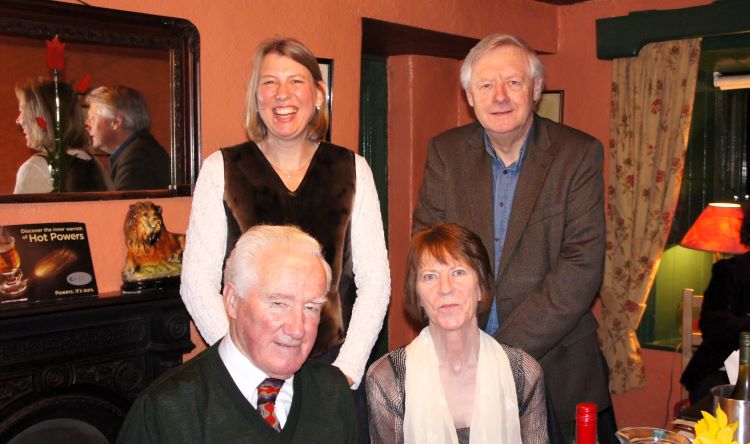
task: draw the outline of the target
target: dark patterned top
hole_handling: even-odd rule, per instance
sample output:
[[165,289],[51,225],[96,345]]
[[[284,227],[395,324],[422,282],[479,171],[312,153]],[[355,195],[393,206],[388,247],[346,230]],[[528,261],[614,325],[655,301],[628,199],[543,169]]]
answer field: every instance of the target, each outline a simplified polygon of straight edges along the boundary
[[459,444],[469,444],[470,442],[470,429],[471,428],[468,427],[464,428],[460,428],[456,429]]
[[[406,364],[405,348],[401,347],[380,358],[368,369],[366,383],[370,433],[372,444],[404,444],[403,423],[405,404],[405,380]],[[544,381],[542,370],[538,362],[520,349],[501,344],[508,358],[513,375],[517,393],[522,443],[527,444],[549,444],[547,424],[547,412]],[[469,428],[457,429],[459,444],[469,444]]]

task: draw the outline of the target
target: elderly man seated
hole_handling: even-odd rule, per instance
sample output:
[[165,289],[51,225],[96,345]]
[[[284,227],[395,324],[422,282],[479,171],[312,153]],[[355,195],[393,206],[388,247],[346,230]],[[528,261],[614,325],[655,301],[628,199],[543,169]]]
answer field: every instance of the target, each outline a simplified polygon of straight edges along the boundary
[[211,443],[347,443],[356,441],[356,423],[354,402],[344,375],[336,367],[315,362],[305,362],[315,341],[321,310],[331,279],[330,269],[323,257],[318,242],[297,228],[285,226],[255,226],[247,231],[238,241],[225,266],[223,295],[230,326],[228,334],[220,341],[186,363],[157,380],[138,397],[128,415],[118,438],[119,443],[167,442],[180,443],[200,442]]

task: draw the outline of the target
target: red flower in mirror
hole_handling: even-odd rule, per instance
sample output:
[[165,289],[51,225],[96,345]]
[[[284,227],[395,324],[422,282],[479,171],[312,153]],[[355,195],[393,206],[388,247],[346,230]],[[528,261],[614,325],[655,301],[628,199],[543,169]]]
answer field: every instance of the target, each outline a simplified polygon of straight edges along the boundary
[[51,40],[46,41],[46,63],[49,68],[52,69],[62,70],[64,66],[64,48],[65,44],[61,44],[57,35]]
[[76,92],[80,94],[84,94],[87,93],[91,79],[91,75],[87,73],[84,77],[77,82],[74,87]]

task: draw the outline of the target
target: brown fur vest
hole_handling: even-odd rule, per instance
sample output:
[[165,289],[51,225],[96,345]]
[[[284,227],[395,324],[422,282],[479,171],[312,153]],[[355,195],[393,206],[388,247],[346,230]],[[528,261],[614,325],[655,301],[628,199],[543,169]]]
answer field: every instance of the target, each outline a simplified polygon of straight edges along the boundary
[[356,178],[354,153],[348,150],[328,143],[321,143],[298,189],[294,193],[288,190],[254,142],[247,142],[240,145],[222,149],[225,179],[224,204],[228,222],[227,257],[241,234],[254,225],[264,224],[283,225],[287,224],[296,225],[314,237],[321,243],[325,257],[332,269],[332,283],[321,318],[316,343],[311,356],[318,356],[343,342],[345,332],[351,317],[352,306],[356,297],[351,258],[350,226],[354,200]]

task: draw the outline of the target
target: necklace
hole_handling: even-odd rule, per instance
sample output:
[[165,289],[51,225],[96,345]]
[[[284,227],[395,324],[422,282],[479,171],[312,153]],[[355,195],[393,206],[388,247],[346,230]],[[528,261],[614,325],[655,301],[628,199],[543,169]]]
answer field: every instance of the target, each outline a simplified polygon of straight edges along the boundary
[[314,155],[314,153],[317,151],[318,143],[312,151],[312,153],[304,163],[300,166],[294,169],[290,170],[286,170],[275,164],[265,152],[264,150],[261,150],[269,163],[274,169],[278,173],[282,175],[287,179],[291,179],[292,176],[297,174],[307,169]]
[[288,179],[289,179],[294,175],[306,169],[310,163],[312,158],[311,156],[306,162],[296,169],[290,170],[285,170],[278,166],[273,162],[267,158],[268,161],[274,169],[274,170],[283,175]]

